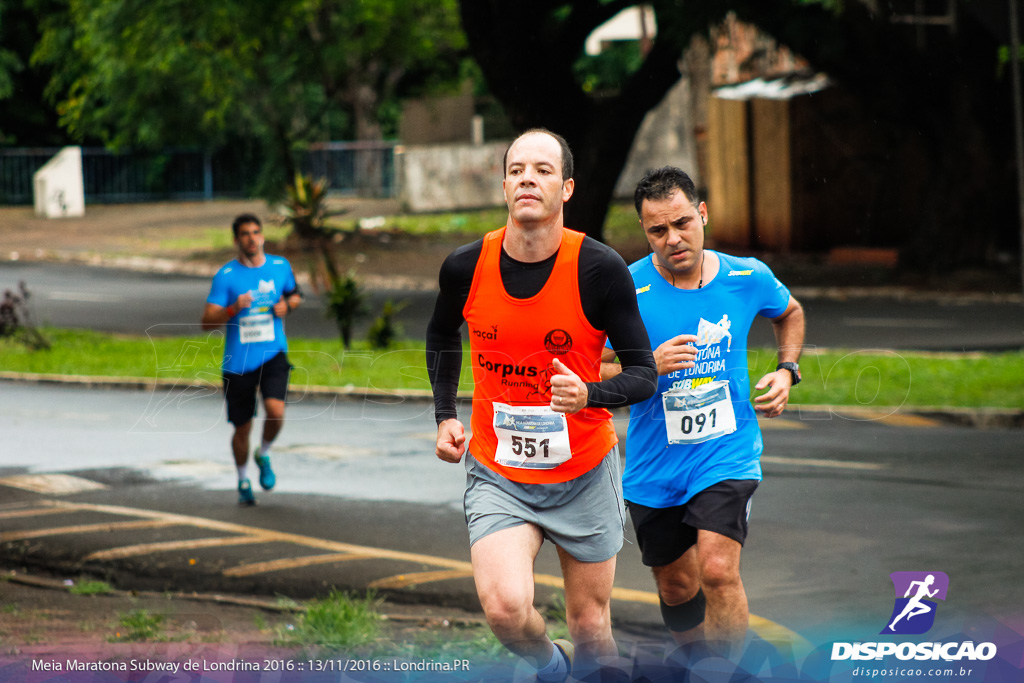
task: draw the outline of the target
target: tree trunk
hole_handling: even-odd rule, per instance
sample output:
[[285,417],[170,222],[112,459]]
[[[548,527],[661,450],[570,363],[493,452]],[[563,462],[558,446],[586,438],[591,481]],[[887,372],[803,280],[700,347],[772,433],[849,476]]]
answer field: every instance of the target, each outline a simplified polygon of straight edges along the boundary
[[603,229],[614,190],[629,154],[645,113],[629,107],[614,106],[600,109],[586,128],[565,128],[570,132],[567,138],[574,153],[576,163],[574,196],[566,206],[565,222],[567,227],[580,231],[597,240],[603,241]]
[[[575,155],[575,194],[566,207],[566,225],[602,241],[604,223],[613,191],[644,117],[680,78],[678,63],[694,27],[683,19],[674,2],[654,2],[659,34],[641,67],[620,88],[617,95],[599,99],[585,94],[575,78],[574,67],[590,32],[621,9],[636,4],[623,0],[594,4],[574,3],[567,14],[551,4],[533,0],[517,5],[491,0],[463,0],[460,4],[463,26],[473,55],[484,74],[493,93],[519,131],[534,127],[544,127],[565,137]],[[524,61],[524,55],[534,56]]]

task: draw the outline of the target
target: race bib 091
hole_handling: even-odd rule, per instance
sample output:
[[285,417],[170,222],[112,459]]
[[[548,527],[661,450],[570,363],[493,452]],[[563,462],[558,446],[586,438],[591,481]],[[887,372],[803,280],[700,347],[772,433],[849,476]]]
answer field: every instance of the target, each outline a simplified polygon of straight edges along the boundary
[[714,439],[736,431],[736,421],[727,380],[719,380],[705,384],[693,389],[674,389],[666,392],[662,395],[665,415],[665,425],[669,444],[695,444]]

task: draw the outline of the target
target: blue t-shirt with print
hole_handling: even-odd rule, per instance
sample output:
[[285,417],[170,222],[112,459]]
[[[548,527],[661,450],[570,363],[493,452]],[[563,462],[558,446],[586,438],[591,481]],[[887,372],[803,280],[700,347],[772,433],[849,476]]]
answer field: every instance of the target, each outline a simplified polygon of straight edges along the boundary
[[251,307],[240,311],[227,322],[223,366],[223,371],[240,374],[254,370],[287,349],[283,320],[274,314],[273,307],[281,298],[297,291],[296,282],[290,263],[283,257],[267,255],[262,266],[253,268],[234,260],[222,267],[214,277],[206,303],[227,307],[234,303],[239,295],[249,292],[253,298]]
[[[747,335],[756,314],[773,319],[785,313],[791,294],[762,261],[715,252],[721,261],[718,274],[701,289],[685,290],[674,287],[653,267],[653,254],[630,265],[641,313],[653,348],[680,334],[698,335],[696,366],[659,377],[658,391],[652,398],[631,406],[626,445],[626,463],[623,479],[624,499],[648,507],[661,508],[685,504],[692,496],[711,485],[727,479],[762,479],[759,459],[764,445],[750,398],[747,358]],[[674,388],[693,388],[719,380],[727,380],[736,422],[736,431],[701,443],[669,443],[662,394]],[[697,429],[691,420],[690,431]]]

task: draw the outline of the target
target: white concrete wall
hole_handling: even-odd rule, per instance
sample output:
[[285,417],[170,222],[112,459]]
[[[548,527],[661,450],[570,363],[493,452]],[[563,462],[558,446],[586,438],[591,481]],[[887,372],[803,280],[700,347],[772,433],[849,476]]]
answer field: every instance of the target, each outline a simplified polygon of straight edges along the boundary
[[618,198],[632,198],[637,182],[647,170],[668,165],[676,166],[684,170],[694,181],[698,188],[702,185],[698,165],[696,140],[694,132],[690,83],[688,79],[682,78],[666,95],[660,104],[648,113],[634,141],[633,147],[617,183],[614,194]]
[[[458,144],[402,146],[397,156],[398,164],[399,196],[410,212],[445,211],[498,206],[505,203],[501,188],[502,158],[509,141],[491,142],[480,145]],[[658,106],[647,114],[614,191],[616,198],[632,198],[636,183],[646,170],[667,165],[675,165],[685,170],[700,188],[701,184],[694,131],[689,79],[682,78]]]
[[81,148],[72,146],[64,148],[33,175],[34,203],[36,215],[52,218],[61,217],[81,217],[85,212],[84,186]]
[[444,211],[501,206],[504,202],[501,184],[502,174],[502,160],[508,141],[474,145],[464,144],[405,146],[397,151],[400,185],[400,197],[410,212]]

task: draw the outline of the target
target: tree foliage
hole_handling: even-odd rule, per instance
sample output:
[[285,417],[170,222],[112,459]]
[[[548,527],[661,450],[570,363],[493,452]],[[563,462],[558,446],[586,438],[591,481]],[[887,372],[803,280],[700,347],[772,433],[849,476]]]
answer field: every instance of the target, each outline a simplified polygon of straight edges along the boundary
[[[4,47],[4,43],[0,43],[0,100],[7,98],[13,93],[13,74],[22,69],[22,64],[15,53]],[[6,3],[0,0],[0,36],[6,37],[7,29],[5,18]]]
[[56,116],[51,107],[46,106],[43,94],[43,85],[49,77],[48,70],[31,65],[31,56],[39,39],[40,11],[45,9],[48,0],[35,0],[31,3],[24,0],[0,0],[0,144],[37,145],[56,145],[62,140]]
[[442,84],[457,76],[464,43],[452,0],[269,0],[255,3],[235,0],[66,0],[66,14],[46,20],[35,61],[55,67],[47,92],[58,108],[62,123],[76,139],[94,135],[113,148],[149,148],[177,145],[214,146],[234,137],[255,137],[263,142],[279,189],[296,174],[295,150],[307,142],[335,137],[381,137],[380,110],[408,89],[409,75],[427,71],[437,73]]

